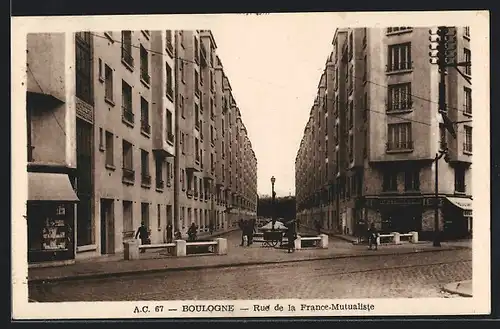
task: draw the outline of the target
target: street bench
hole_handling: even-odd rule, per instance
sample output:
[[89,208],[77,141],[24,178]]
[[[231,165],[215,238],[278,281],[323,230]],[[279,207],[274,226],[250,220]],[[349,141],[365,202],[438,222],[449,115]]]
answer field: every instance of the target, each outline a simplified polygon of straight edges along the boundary
[[307,242],[306,243],[310,241],[315,242],[314,245],[322,249],[327,249],[328,247],[328,235],[324,234],[320,234],[319,236],[307,236],[303,237],[299,235],[297,235],[297,237],[294,243],[295,244],[294,246],[296,250],[300,250],[304,248],[306,247],[304,245],[303,247],[303,242]]
[[205,241],[193,241],[188,242],[184,240],[176,240],[172,243],[141,245],[140,245],[138,240],[132,240],[124,242],[124,260],[132,260],[139,259],[140,250],[157,249],[170,249],[170,253],[174,256],[181,257],[186,256],[189,254],[197,254],[204,253],[197,249],[202,249],[201,251],[207,250],[216,255],[227,255],[227,239],[223,238],[216,238],[215,240]]
[[401,233],[397,232],[390,232],[392,233],[383,234],[379,234],[379,242],[380,244],[384,243],[389,244],[400,244],[402,240],[403,237],[405,241],[409,241],[411,243],[417,243],[418,241],[418,232]]

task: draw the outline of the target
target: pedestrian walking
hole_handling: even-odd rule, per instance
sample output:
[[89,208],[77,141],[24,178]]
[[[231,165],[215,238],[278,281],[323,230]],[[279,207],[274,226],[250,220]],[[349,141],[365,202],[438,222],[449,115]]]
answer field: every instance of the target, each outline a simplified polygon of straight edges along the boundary
[[378,232],[375,227],[374,223],[372,223],[368,231],[368,237],[369,249],[372,250],[372,246],[375,246],[375,250],[379,249],[378,248],[378,240],[379,236]]
[[293,222],[289,224],[287,232],[287,237],[288,243],[287,245],[288,253],[293,252],[294,252],[295,248],[294,247],[294,242],[296,239],[297,238],[297,234],[295,226],[295,222]]
[[255,219],[253,218],[249,220],[247,230],[247,239],[248,237],[247,246],[254,244],[253,243],[253,237],[255,232],[256,234],[256,230]]
[[195,223],[192,223],[188,230],[188,240],[191,241],[195,241],[197,238],[197,232],[198,228]]
[[319,220],[315,220],[315,227],[318,235],[322,234],[321,233],[321,224]]
[[170,222],[167,226],[166,230],[167,232],[167,243],[171,243],[173,238],[172,233],[173,235],[173,227],[171,223]]
[[241,231],[241,242],[240,246],[243,246],[244,244],[244,238],[246,235],[245,224],[245,220],[244,222],[243,218],[240,218],[239,222],[238,224]]
[[[144,245],[152,243],[150,242],[148,229],[145,225],[145,222],[141,222],[141,226],[137,229],[137,231],[135,235],[135,239],[137,239],[138,235],[141,241],[141,245]],[[141,249],[141,253],[145,253],[145,249]]]

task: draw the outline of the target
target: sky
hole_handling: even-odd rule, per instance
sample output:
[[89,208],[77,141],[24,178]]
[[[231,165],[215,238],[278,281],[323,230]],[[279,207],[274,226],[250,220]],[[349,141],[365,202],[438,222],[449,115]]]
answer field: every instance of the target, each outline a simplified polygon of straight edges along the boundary
[[228,25],[211,28],[217,47],[217,51],[230,82],[235,100],[239,108],[258,162],[258,195],[271,195],[271,176],[276,177],[275,190],[278,196],[295,195],[295,159],[316,93],[318,84],[328,56],[332,49],[332,42],[335,30],[335,23],[330,16],[304,15],[291,18],[269,15],[254,16],[228,29]]

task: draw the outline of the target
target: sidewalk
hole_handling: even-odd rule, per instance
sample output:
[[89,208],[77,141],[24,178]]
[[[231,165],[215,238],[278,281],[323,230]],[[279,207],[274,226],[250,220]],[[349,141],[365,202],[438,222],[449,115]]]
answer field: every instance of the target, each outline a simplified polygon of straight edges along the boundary
[[122,254],[100,257],[96,259],[79,261],[74,264],[58,267],[34,268],[28,269],[28,280],[31,282],[58,281],[75,279],[112,277],[150,272],[174,271],[210,268],[271,264],[339,258],[407,254],[419,252],[429,252],[462,249],[464,247],[448,245],[443,243],[441,248],[436,249],[431,243],[391,245],[379,247],[378,251],[368,250],[366,246],[352,244],[343,240],[330,237],[329,249],[304,249],[289,253],[283,249],[263,247],[261,243],[255,243],[249,247],[240,247],[241,237],[241,232],[234,231],[224,235],[228,240],[228,254],[221,256],[212,255],[177,257],[168,256],[164,250],[150,250],[141,255],[141,260],[124,261]]
[[442,289],[446,292],[459,295],[465,297],[472,297],[472,280],[469,280],[465,281],[453,282],[445,285]]

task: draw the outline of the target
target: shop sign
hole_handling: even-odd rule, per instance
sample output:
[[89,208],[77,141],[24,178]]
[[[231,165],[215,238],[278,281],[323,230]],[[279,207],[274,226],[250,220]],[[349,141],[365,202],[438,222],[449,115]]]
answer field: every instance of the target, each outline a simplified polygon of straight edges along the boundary
[[380,199],[379,202],[380,205],[421,205],[422,203],[422,199],[416,198],[394,198],[390,199]]

